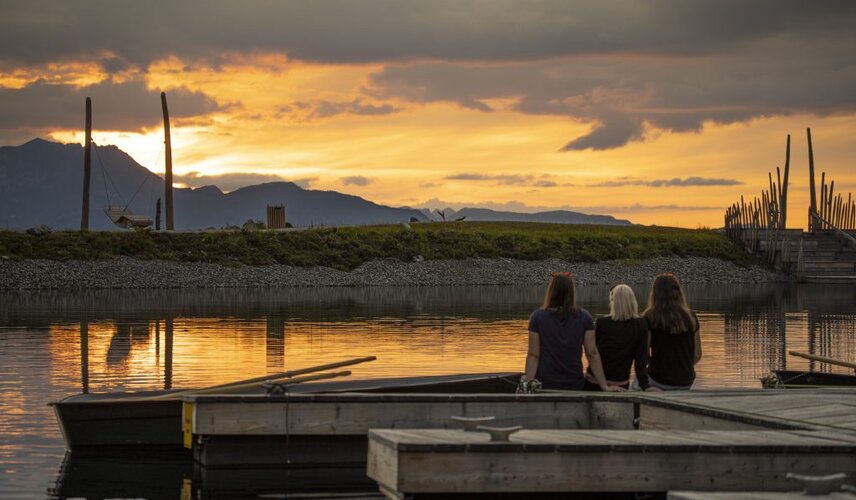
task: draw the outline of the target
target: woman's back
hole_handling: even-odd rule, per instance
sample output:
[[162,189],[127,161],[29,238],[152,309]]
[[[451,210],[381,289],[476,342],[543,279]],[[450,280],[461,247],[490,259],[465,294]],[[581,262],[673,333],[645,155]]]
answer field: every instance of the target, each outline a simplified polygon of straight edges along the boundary
[[535,378],[541,382],[544,388],[551,389],[577,390],[582,388],[584,384],[581,359],[583,342],[586,330],[594,330],[593,319],[588,311],[578,307],[574,312],[562,313],[543,308],[532,312],[529,323],[529,331],[539,334],[540,357]]
[[601,357],[605,376],[609,381],[625,383],[629,381],[631,365],[636,362],[637,377],[642,388],[647,387],[648,337],[648,326],[645,318],[633,318],[617,321],[608,316],[598,318],[596,326],[596,339],[597,347]]
[[697,328],[679,333],[671,333],[662,328],[657,328],[649,322],[649,326],[651,338],[650,377],[655,381],[672,386],[691,386],[695,379],[694,359],[695,355],[695,340],[698,323],[693,314]]

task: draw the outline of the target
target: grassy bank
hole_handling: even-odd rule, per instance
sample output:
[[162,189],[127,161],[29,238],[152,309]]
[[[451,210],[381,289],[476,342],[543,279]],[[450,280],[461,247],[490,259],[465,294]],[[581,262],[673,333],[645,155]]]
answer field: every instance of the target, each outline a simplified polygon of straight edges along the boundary
[[367,261],[388,258],[410,261],[419,256],[429,259],[502,258],[532,260],[555,258],[576,262],[596,262],[619,259],[635,261],[657,256],[691,256],[716,257],[742,265],[753,263],[753,258],[720,234],[712,231],[654,227],[484,222],[413,224],[410,231],[399,225],[314,229],[290,232],[259,231],[163,233],[142,231],[128,232],[93,232],[59,231],[42,234],[32,234],[25,232],[0,231],[0,257],[9,259],[90,260],[124,256],[175,261],[257,265],[278,263],[299,266],[326,266],[345,270],[352,269]]

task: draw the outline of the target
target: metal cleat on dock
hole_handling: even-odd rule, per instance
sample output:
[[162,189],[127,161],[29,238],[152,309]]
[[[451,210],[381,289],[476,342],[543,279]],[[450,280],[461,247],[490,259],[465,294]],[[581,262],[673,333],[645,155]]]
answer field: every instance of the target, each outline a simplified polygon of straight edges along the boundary
[[823,476],[802,475],[793,473],[789,473],[785,476],[789,480],[798,483],[804,487],[804,494],[808,496],[820,495],[824,495],[841,490],[847,478],[846,473],[840,473]]
[[525,427],[517,425],[519,426],[502,427],[477,426],[475,430],[483,431],[489,433],[491,438],[491,442],[509,442],[510,435],[523,429]]

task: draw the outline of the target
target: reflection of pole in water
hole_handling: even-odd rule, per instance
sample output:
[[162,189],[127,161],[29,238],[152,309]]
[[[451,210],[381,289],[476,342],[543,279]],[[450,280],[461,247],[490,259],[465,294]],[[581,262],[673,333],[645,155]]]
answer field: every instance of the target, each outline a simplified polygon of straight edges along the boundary
[[155,363],[156,371],[159,371],[160,366],[159,365],[160,343],[160,324],[159,320],[155,320]]
[[82,393],[89,393],[89,379],[88,346],[88,320],[81,320],[80,325],[80,341],[81,363],[81,375]]
[[173,317],[169,317],[165,319],[165,359],[164,382],[164,389],[170,389],[172,386],[173,342]]
[[277,372],[282,371],[284,364],[285,344],[284,346],[285,324],[283,317],[279,316],[268,316],[266,320],[266,366],[267,372]]

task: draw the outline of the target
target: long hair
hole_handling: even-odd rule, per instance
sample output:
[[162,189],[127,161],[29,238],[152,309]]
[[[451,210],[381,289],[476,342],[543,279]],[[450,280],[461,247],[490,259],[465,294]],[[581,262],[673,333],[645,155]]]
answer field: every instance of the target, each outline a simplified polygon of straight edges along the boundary
[[565,315],[576,314],[577,310],[576,299],[576,291],[574,279],[569,273],[555,274],[548,286],[542,306],[542,309],[553,311],[561,315]]
[[688,306],[684,292],[677,278],[671,274],[661,274],[656,277],[651,288],[648,300],[647,308],[643,314],[652,330],[658,330],[667,332],[671,334],[680,334],[695,331],[698,327],[697,321]]
[[627,284],[619,284],[612,289],[609,294],[610,304],[610,312],[609,317],[616,321],[622,321],[639,317],[637,300],[633,291]]

